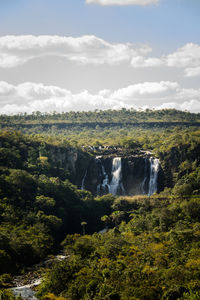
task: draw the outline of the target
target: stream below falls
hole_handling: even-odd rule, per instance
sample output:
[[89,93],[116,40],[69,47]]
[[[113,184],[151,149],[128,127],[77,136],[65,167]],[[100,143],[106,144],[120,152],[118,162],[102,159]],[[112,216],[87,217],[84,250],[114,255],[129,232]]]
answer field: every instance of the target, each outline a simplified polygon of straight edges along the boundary
[[[36,287],[42,282],[42,278],[36,278],[32,275],[31,283],[30,281],[28,284],[24,284],[24,282],[26,275],[23,276],[17,276],[14,280],[15,286],[9,289],[12,291],[12,292],[16,297],[20,295],[25,300],[37,300],[39,299],[35,297],[36,291],[33,289]],[[63,260],[68,257],[68,256],[61,254],[60,254],[51,259],[49,259],[44,261],[38,265],[33,267],[33,271],[37,267],[43,267],[53,263],[54,262]],[[34,271],[33,272],[34,275]]]

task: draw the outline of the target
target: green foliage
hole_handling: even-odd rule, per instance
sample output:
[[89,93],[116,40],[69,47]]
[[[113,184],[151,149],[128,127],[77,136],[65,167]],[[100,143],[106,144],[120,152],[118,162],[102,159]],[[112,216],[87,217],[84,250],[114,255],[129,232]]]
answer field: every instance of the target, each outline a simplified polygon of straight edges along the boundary
[[194,292],[196,291],[192,292],[194,291],[189,291],[191,292],[184,293],[182,297],[179,299],[177,300],[199,300],[200,298],[200,292],[198,291]]
[[16,297],[13,295],[11,291],[7,290],[0,290],[0,299],[3,300],[21,300],[21,297],[14,298]]
[[[200,225],[200,148],[199,115],[173,110],[147,111],[141,112],[123,109],[119,111],[72,112],[59,114],[43,114],[38,112],[30,115],[0,116],[1,125],[5,129],[0,132],[0,275],[0,287],[4,289],[10,285],[11,277],[7,273],[15,273],[43,259],[49,254],[57,251],[60,241],[68,255],[66,259],[52,266],[39,288],[38,296],[42,299],[100,300],[105,299],[139,300],[176,299],[199,299],[200,282],[200,253],[199,249]],[[143,196],[117,198],[110,194],[94,198],[90,192],[78,190],[71,182],[75,182],[74,168],[78,169],[81,179],[92,154],[97,155],[103,150],[109,151],[115,147],[124,155],[136,154],[140,151],[150,150],[161,160],[165,190],[160,194],[150,198]],[[0,290],[0,299],[16,299],[8,290]],[[104,227],[111,229],[103,234],[95,233]],[[27,135],[11,130],[12,127],[19,129]],[[69,162],[74,158],[74,164]]]
[[[142,122],[199,122],[199,114],[194,114],[187,112],[180,111],[173,109],[153,110],[147,109],[144,111],[139,111],[132,109],[128,110],[128,109],[123,108],[120,110],[99,110],[84,112],[72,112],[55,113],[48,113],[34,112],[31,114],[23,114],[10,116],[6,115],[1,115],[0,120],[3,125],[5,123],[10,125],[13,123],[18,124],[23,123],[32,124],[36,124],[38,125],[43,123],[48,124],[53,124],[52,132],[56,132],[61,121],[67,123],[107,123],[111,122],[115,123],[122,122],[120,123],[135,122],[133,123]],[[96,125],[97,130],[99,125]]]
[[[67,161],[67,154],[76,153],[75,150],[55,148],[43,142],[36,142],[30,138],[24,136],[17,132],[7,132],[3,131],[0,135],[0,142],[3,147],[3,152],[0,151],[0,256],[0,274],[16,272],[27,266],[31,265],[46,257],[49,253],[53,253],[67,233],[82,232],[82,226],[84,234],[86,225],[80,222],[87,221],[87,232],[92,232],[101,229],[102,225],[100,218],[105,214],[111,212],[111,203],[114,198],[110,195],[94,200],[90,192],[79,190],[65,177],[62,167],[56,166],[50,155],[53,150],[53,154],[63,152]],[[6,154],[12,155],[13,160],[9,157],[5,159]],[[19,159],[14,160],[19,154]],[[40,156],[38,155],[49,155],[47,156]],[[59,176],[51,176],[55,174]]]
[[197,194],[196,195],[200,194],[200,167],[196,167],[191,173],[185,175],[180,179],[177,182],[173,189],[173,193],[180,196],[189,195],[193,194],[193,195]]
[[103,216],[102,220],[106,221],[114,215],[119,215],[119,211],[130,216],[128,223],[123,222],[106,233],[81,236],[77,235],[68,235],[63,243],[65,250],[68,255],[66,260],[53,266],[47,274],[42,284],[39,288],[39,296],[43,299],[48,292],[67,299],[92,299],[96,300],[105,299],[130,299],[153,300],[166,299],[170,300],[177,299],[199,299],[199,274],[200,269],[199,250],[200,222],[197,222],[196,215],[185,208],[192,206],[199,201],[189,198],[184,200],[180,198],[172,199],[168,198],[162,199],[153,197],[149,199],[135,197],[127,197],[123,199],[116,199],[113,205],[126,202],[126,206],[122,206],[123,210],[114,212],[109,216]]

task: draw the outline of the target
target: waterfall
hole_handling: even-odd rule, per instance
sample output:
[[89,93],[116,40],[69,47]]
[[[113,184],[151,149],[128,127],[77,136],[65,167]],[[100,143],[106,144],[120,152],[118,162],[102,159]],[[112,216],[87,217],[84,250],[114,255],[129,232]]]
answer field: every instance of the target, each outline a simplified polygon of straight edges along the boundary
[[101,164],[101,174],[102,178],[101,183],[97,185],[97,195],[108,194],[106,193],[111,193],[114,195],[125,194],[125,191],[122,182],[122,174],[121,157],[117,157],[112,159],[112,168],[111,172],[112,178],[110,182],[109,179],[109,175],[107,174],[104,166],[102,160],[96,158]]
[[86,171],[82,180],[81,185],[81,190],[84,190],[85,188],[85,182],[87,175],[87,168]]
[[109,180],[108,174],[106,173],[104,165],[103,165],[101,160],[97,158],[95,159],[98,159],[100,161],[101,165],[101,171],[102,175],[101,173],[103,179],[102,183],[98,184],[97,187],[97,195],[101,195],[102,191],[104,193],[102,194],[109,193],[110,193],[110,189]]
[[157,192],[157,181],[158,173],[160,165],[159,160],[156,158],[151,157],[149,160],[150,164],[150,173],[149,186],[149,190],[148,195],[150,196],[156,192]]
[[[91,162],[85,171],[85,173],[80,183],[82,190],[87,189],[93,193],[93,195],[97,195],[101,196],[110,193],[114,195],[137,195],[135,194],[149,195],[150,196],[156,192],[157,192],[157,187],[158,175],[160,168],[160,164],[158,159],[153,157],[147,156],[143,157],[139,156],[134,156],[129,159],[124,158],[122,166],[122,157],[97,156],[95,159],[91,160]],[[124,189],[123,182],[124,182],[126,190]],[[123,174],[122,172],[122,168],[123,166]]]
[[147,179],[147,173],[148,161],[149,161],[146,157],[145,159],[144,174],[144,178],[141,184],[141,190],[142,194],[146,194],[145,187],[145,186]]
[[124,189],[123,185],[121,181],[122,177],[122,172],[121,157],[115,157],[117,158],[113,158],[112,165],[112,179],[110,183],[110,193],[113,193],[111,194],[116,195],[120,193],[120,192],[123,193],[125,192]]

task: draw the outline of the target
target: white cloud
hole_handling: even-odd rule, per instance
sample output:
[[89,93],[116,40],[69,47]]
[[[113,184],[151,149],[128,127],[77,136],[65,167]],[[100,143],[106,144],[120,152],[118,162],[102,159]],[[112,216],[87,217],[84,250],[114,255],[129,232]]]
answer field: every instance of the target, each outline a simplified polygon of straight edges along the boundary
[[161,59],[157,58],[152,58],[154,57],[147,58],[143,56],[139,56],[132,58],[131,63],[131,64],[133,67],[138,68],[143,67],[141,68],[148,67],[159,67],[164,65],[163,61]]
[[99,4],[105,6],[110,6],[115,5],[122,6],[131,5],[135,5],[144,6],[152,4],[156,4],[161,0],[86,0],[86,3],[89,4]]
[[121,100],[132,101],[136,97],[140,99],[143,98],[155,97],[168,96],[173,93],[178,92],[180,88],[178,84],[174,82],[162,81],[160,82],[147,82],[139,84],[131,85],[125,88],[120,89],[114,92],[111,96],[112,98]]
[[[72,94],[71,91],[54,86],[45,86],[42,84],[38,84],[29,82],[18,85],[17,86],[11,85],[5,82],[0,82],[0,113],[4,114],[24,112],[28,112],[39,111],[43,112],[48,111],[50,112],[55,110],[60,112],[64,111],[77,110],[85,110],[106,109],[113,108],[117,109],[121,107],[129,107],[125,104],[123,102],[102,96],[101,93],[93,95],[86,91],[76,94]],[[12,90],[12,94],[8,98],[8,92]]]
[[168,66],[173,67],[180,67],[184,68],[189,67],[195,67],[200,66],[200,46],[196,44],[190,43],[189,43],[184,46],[184,47],[177,49],[178,50],[171,54],[170,54],[165,57],[163,57],[163,59]]
[[0,84],[0,95],[6,96],[5,97],[10,95],[15,92],[15,87],[12,85],[4,81],[1,81]]
[[198,67],[190,68],[186,68],[184,72],[185,72],[185,77],[192,77],[199,76],[200,74],[200,66]]
[[1,53],[1,49],[0,52],[0,67],[5,68],[11,68],[17,66],[26,62],[28,60],[22,57],[18,57],[15,55],[5,53]]
[[95,36],[84,36],[75,38],[73,37],[49,36],[34,36],[31,35],[27,36],[8,36],[0,37],[0,67],[5,68],[12,68],[29,61],[34,58],[50,56],[55,56],[72,61],[78,62],[84,64],[94,64],[98,65],[103,64],[108,64],[112,65],[131,61],[134,57],[146,55],[153,50],[146,45],[138,47],[130,43],[119,43],[113,44],[106,41]]
[[164,103],[161,105],[156,107],[156,109],[164,109],[168,108],[182,110],[186,111],[184,110],[190,111],[194,113],[200,112],[200,100],[190,100],[182,103],[172,102]]
[[188,43],[183,47],[176,50],[175,52],[168,55],[163,56],[159,58],[153,57],[147,57],[141,56],[133,57],[132,61],[131,62],[132,67],[138,68],[141,67],[161,67],[163,66],[168,67],[179,68],[183,68],[186,77],[191,77],[200,75],[200,46],[196,44],[190,43]]
[[114,91],[106,90],[102,90],[97,94],[92,94],[86,91],[74,95],[71,91],[55,86],[44,86],[46,85],[28,82],[17,85],[12,85],[6,82],[0,82],[0,114],[9,114],[13,113],[26,112],[30,113],[34,111],[48,112],[55,111],[61,112],[64,111],[84,111],[99,109],[119,109],[123,107],[130,108],[154,108],[158,109],[163,108],[175,108],[184,110],[186,109],[193,112],[200,112],[200,89],[184,89],[177,82],[162,81],[160,82],[145,82],[140,84],[136,84]]
[[66,97],[68,94],[68,92],[64,89],[54,86],[45,86],[42,84],[37,84],[28,82],[26,83],[25,83],[18,85],[17,90],[17,94],[20,98],[21,97],[25,98],[29,100],[33,100],[38,98],[41,99],[47,99],[55,97],[56,98]]
[[0,37],[0,68],[11,68],[16,67],[36,58],[59,57],[63,60],[66,60],[83,64],[104,65],[118,65],[122,63],[128,63],[134,68],[158,68],[162,67],[183,69],[183,73],[185,77],[192,77],[200,75],[200,45],[189,43],[172,53],[158,57],[151,57],[149,56],[152,50],[148,45],[143,45],[137,46],[131,43],[110,43],[102,39],[92,35],[79,37],[43,36],[6,36]]

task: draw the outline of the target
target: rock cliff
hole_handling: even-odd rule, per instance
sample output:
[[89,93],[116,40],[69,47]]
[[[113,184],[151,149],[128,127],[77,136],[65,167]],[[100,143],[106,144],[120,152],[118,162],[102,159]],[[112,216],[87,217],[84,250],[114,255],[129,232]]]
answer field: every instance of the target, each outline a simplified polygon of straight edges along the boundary
[[165,187],[163,186],[164,180],[164,174],[158,159],[154,157],[149,153],[143,152],[137,153],[125,153],[121,151],[117,152],[115,149],[112,154],[111,152],[108,153],[102,152],[102,155],[99,155],[91,159],[86,169],[80,185],[82,189],[86,189],[90,191],[95,195],[101,195],[111,193],[118,195],[138,195],[143,194],[150,195],[156,192],[160,192]]

